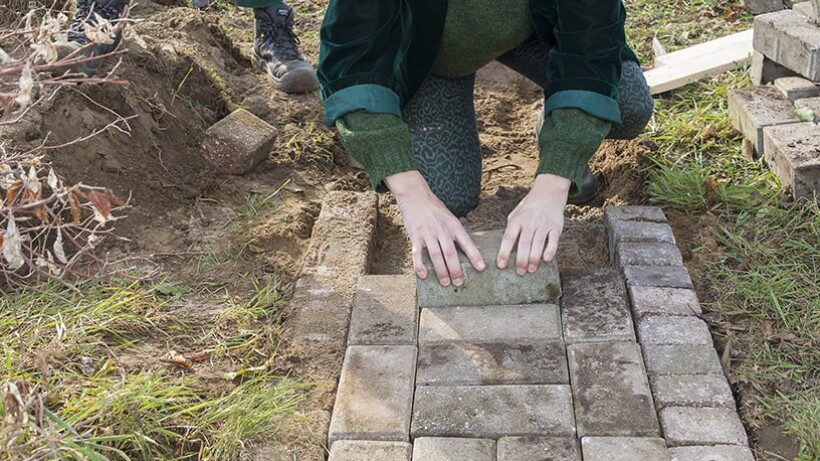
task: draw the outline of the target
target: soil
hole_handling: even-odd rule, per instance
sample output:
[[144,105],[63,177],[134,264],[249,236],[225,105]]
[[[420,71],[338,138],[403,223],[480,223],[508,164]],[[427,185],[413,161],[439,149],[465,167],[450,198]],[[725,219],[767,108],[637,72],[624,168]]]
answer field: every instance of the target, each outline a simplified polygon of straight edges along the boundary
[[[289,285],[298,277],[322,198],[328,190],[367,190],[367,178],[347,157],[334,133],[323,127],[319,95],[285,95],[272,89],[265,75],[255,67],[250,55],[252,28],[250,15],[179,8],[180,2],[141,0],[130,15],[138,21],[125,41],[127,51],[115,74],[128,80],[129,84],[65,87],[25,121],[0,133],[23,150],[41,144],[59,146],[103,128],[118,118],[126,119],[88,140],[49,150],[47,159],[70,182],[107,186],[129,201],[128,216],[115,223],[117,237],[101,249],[106,258],[146,257],[189,286],[221,287],[235,297],[248,297],[253,291],[252,278],[273,276]],[[507,215],[527,191],[538,161],[534,130],[544,95],[536,85],[496,62],[478,72],[475,102],[484,157],[484,178],[480,206],[463,221],[470,232],[503,228]],[[644,204],[647,198],[643,173],[656,146],[650,140],[606,141],[589,164],[600,183],[598,198],[588,207],[568,207],[566,227],[558,257],[562,267],[592,267],[606,265],[606,235],[600,219],[604,204]],[[199,146],[208,127],[237,107],[243,107],[277,128],[278,134],[270,159],[246,176],[227,176],[212,170],[200,155]],[[371,272],[382,274],[411,273],[409,247],[394,200],[387,195],[381,197]],[[706,255],[693,249],[716,246],[709,233],[715,224],[706,217],[695,218],[672,213],[669,217],[688,267],[700,294],[708,298],[702,276]],[[310,0],[301,5],[296,28],[300,31],[317,31],[321,17],[310,12],[320,11],[318,0]],[[131,351],[133,363],[150,363],[167,344]],[[315,32],[301,45],[307,59],[315,63],[318,47]],[[301,434],[300,428],[289,428],[297,445],[323,439],[323,434]],[[205,299],[190,308],[209,313],[215,301]]]

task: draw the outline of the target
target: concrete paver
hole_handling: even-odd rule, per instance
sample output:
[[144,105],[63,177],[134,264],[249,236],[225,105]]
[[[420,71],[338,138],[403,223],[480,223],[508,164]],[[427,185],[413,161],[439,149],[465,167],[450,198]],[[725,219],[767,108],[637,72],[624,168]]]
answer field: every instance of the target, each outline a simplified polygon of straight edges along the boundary
[[609,228],[613,220],[650,222],[659,223],[666,223],[667,219],[664,213],[659,207],[651,206],[606,206],[604,209],[604,217],[605,223]]
[[669,447],[724,444],[748,446],[747,435],[735,409],[715,408],[699,408],[667,407],[660,411],[660,418],[667,444]]
[[636,221],[627,221],[615,219],[610,221],[608,229],[610,260],[614,262],[616,252],[621,244],[625,242],[640,242],[663,243],[676,244],[675,238],[671,227],[665,223],[642,222]]
[[774,80],[774,85],[787,99],[793,103],[797,100],[800,99],[815,97],[820,96],[820,86],[802,77],[785,77]]
[[710,375],[664,375],[655,377],[650,380],[657,409],[661,409],[670,406],[701,407],[721,407],[735,409],[735,402],[725,376],[712,374]]
[[[770,86],[760,86],[756,87],[737,89],[729,91],[728,106],[728,112],[735,128],[753,143],[755,151],[760,155],[764,155],[763,128],[770,126],[800,122],[800,120],[794,112],[792,104],[776,89]],[[775,69],[781,67],[776,64],[769,64],[768,67],[774,67],[769,72],[771,76],[778,77],[785,75],[791,75],[786,71],[779,72]],[[768,61],[760,55],[760,60]]]
[[404,442],[360,441],[338,441],[332,444],[328,461],[411,461],[413,447],[410,443]]
[[270,155],[276,136],[276,131],[274,127],[244,109],[239,108],[207,129],[202,145],[203,155],[214,167],[219,173],[239,175],[247,173],[256,167]]
[[411,437],[459,437],[496,438],[512,435],[575,435],[571,390],[568,385],[501,385],[497,386],[418,386],[415,395],[411,433]]
[[351,318],[347,345],[413,345],[417,343],[418,323],[418,312],[416,298],[416,284],[414,276],[394,275],[367,275],[360,278],[355,297]]
[[712,374],[723,375],[723,371],[718,357],[712,345],[697,345],[683,344],[673,345],[641,344],[642,350],[647,371],[651,375]]
[[692,290],[686,289],[659,287],[650,287],[630,286],[629,290],[633,311],[639,319],[651,315],[700,315],[702,311],[695,292]]
[[620,340],[635,341],[634,330],[623,279],[616,268],[601,268],[599,269],[580,269],[566,270],[562,272],[562,285],[563,295],[561,301],[565,340],[568,344],[586,342]]
[[596,343],[575,344],[568,346],[568,355],[578,432],[579,436],[659,436],[659,427],[646,374],[638,345],[633,342],[604,342]]
[[666,461],[670,460],[664,440],[659,438],[639,437],[584,437],[581,442],[584,461]]
[[657,344],[676,345],[712,345],[712,339],[708,327],[704,321],[696,317],[674,316],[649,316],[638,321],[638,334],[639,342],[643,345]]
[[753,48],[771,59],[811,80],[816,82],[820,81],[820,36],[817,32],[817,25],[808,20],[802,15],[789,9],[784,10],[755,17],[754,25]]
[[693,289],[692,281],[686,268],[681,266],[628,266],[624,268],[624,275],[629,286],[663,287]]
[[497,461],[581,461],[581,454],[578,441],[573,437],[551,437],[525,436],[523,437],[502,437],[497,444]]
[[682,256],[676,245],[669,243],[639,242],[623,242],[618,246],[615,256],[615,265],[620,267],[629,266],[674,266],[683,265],[683,261]]
[[496,457],[496,441],[489,439],[461,438],[441,438],[423,437],[415,439],[413,450],[413,461],[495,461]]
[[804,197],[811,198],[815,192],[820,192],[820,127],[811,121],[802,123],[776,127],[769,127],[764,130],[764,142],[765,146],[764,157],[771,169],[780,179],[783,184],[789,186],[796,197]]
[[523,344],[512,342],[497,342],[493,343],[455,343],[422,345],[419,349],[418,367],[416,385],[473,385],[496,384],[569,384],[569,379],[565,351],[562,343],[558,342]]
[[668,449],[672,461],[755,461],[753,454],[749,448],[739,446],[721,445],[715,446],[680,447]]
[[533,304],[514,306],[485,306],[434,308],[422,309],[420,317],[419,344],[461,342],[495,342],[562,341],[558,306],[546,304]]

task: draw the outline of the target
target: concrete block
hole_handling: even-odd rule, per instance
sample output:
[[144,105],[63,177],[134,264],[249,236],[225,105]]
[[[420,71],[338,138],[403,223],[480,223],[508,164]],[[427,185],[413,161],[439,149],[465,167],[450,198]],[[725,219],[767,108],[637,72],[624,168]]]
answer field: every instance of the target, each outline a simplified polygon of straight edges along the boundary
[[276,130],[270,125],[244,109],[238,109],[233,112],[207,129],[202,144],[203,157],[220,173],[240,175],[249,172],[269,156],[276,136]]
[[675,244],[675,239],[672,229],[668,224],[661,223],[634,221],[625,221],[612,219],[608,228],[609,248],[611,261],[615,261],[615,256],[619,245],[624,242],[640,242],[663,243]]
[[645,343],[641,345],[646,369],[650,376],[665,375],[712,374],[723,376],[723,371],[716,352],[712,345],[658,345]]
[[666,461],[670,460],[664,440],[660,438],[636,437],[584,437],[581,442],[584,461]]
[[633,242],[623,242],[616,248],[614,264],[619,267],[630,266],[683,266],[683,261],[682,256],[676,245],[669,243]]
[[724,376],[715,374],[708,375],[700,374],[698,375],[675,375],[657,376],[650,379],[656,405],[658,409],[677,406],[686,407],[719,407],[735,409],[735,402],[727,381]]
[[782,10],[784,6],[783,0],[743,0],[743,3],[746,10],[753,14],[759,14]]
[[581,455],[578,442],[574,437],[547,437],[529,436],[527,437],[502,437],[497,444],[497,461],[581,461]]
[[782,11],[766,14],[755,17],[753,43],[754,49],[780,64],[815,82],[820,82],[820,35],[817,24],[802,15],[791,10]]
[[328,439],[329,445],[338,440],[408,441],[412,404],[416,357],[416,348],[412,346],[349,346],[345,357],[330,425]]
[[413,450],[413,461],[455,461],[459,460],[482,461],[495,461],[496,457],[496,442],[493,440],[469,438],[445,438],[424,437],[415,439]]
[[794,103],[795,100],[820,96],[820,86],[804,78],[793,76],[779,78],[774,81],[774,85],[790,102]]
[[477,343],[514,342],[520,343],[561,341],[562,337],[558,307],[554,305],[542,304],[513,306],[484,306],[422,309],[420,319],[419,344],[466,342]]
[[[459,256],[464,276],[464,284],[460,287],[453,286],[442,287],[436,278],[431,264],[425,251],[425,263],[430,275],[426,280],[418,279],[418,298],[420,307],[500,305],[505,304],[523,304],[555,301],[560,295],[560,282],[556,260],[549,263],[542,263],[537,272],[520,276],[516,274],[513,262],[504,270],[498,269],[495,263],[500,246],[503,231],[477,233],[470,235],[483,256],[487,268],[483,273],[475,270],[465,255],[459,249]],[[515,262],[515,250],[509,261]]]
[[416,390],[411,431],[411,437],[468,437],[497,439],[508,435],[558,435],[573,436],[575,432],[570,386],[564,385],[503,385],[499,386],[418,386]]
[[629,292],[632,303],[633,310],[637,318],[641,318],[651,315],[700,315],[702,311],[695,292],[689,289],[658,287],[629,286]]
[[791,103],[775,87],[765,86],[730,90],[728,100],[728,111],[734,127],[753,143],[756,152],[760,157],[764,154],[763,127],[800,122]]
[[628,266],[623,268],[628,287],[629,286],[658,287],[693,289],[693,285],[687,269],[682,266]]
[[413,447],[410,443],[402,442],[360,441],[338,441],[332,444],[328,461],[412,461],[412,453]]
[[634,341],[634,330],[623,280],[617,269],[610,268],[564,270],[562,273],[563,293],[561,300],[564,328],[564,338],[567,343],[619,340]]
[[711,446],[680,447],[669,449],[671,461],[755,461],[752,451],[748,448],[739,446],[723,445]]
[[750,73],[753,85],[760,86],[767,84],[778,78],[798,75],[797,73],[788,68],[784,67],[757,51],[753,51],[751,62]]
[[537,343],[466,343],[428,344],[420,346],[416,381],[416,385],[475,385],[498,384],[569,384],[569,378],[564,347],[561,342]]
[[820,123],[820,97],[816,97],[812,98],[799,99],[795,101],[795,108],[798,109],[810,110],[813,114],[815,123]]
[[764,130],[764,138],[766,147],[764,151],[765,160],[774,173],[778,176],[783,184],[789,187],[796,198],[804,197],[811,198],[815,192],[820,192],[820,126],[810,122],[778,127],[771,127]]
[[360,278],[355,297],[348,337],[348,345],[415,345],[417,340],[418,326],[418,310],[416,300],[416,286],[415,277],[403,275],[367,275]]
[[748,446],[748,439],[744,428],[735,410],[722,408],[694,408],[668,407],[660,411],[660,418],[666,440],[669,447],[727,444],[731,445]]
[[795,3],[792,8],[795,12],[804,16],[814,21],[815,23],[820,22],[820,2],[816,1],[806,1],[799,3]]
[[604,342],[598,343],[575,344],[568,346],[568,356],[578,433],[581,437],[592,436],[659,436],[659,427],[646,374],[638,345],[631,342]]
[[610,206],[604,207],[604,217],[607,227],[610,227],[612,221],[616,220],[625,221],[636,221],[660,223],[666,223],[667,219],[664,213],[659,207],[651,206]]
[[697,317],[675,316],[649,316],[638,321],[638,339],[641,344],[666,345],[712,345],[712,340],[709,329],[705,322]]

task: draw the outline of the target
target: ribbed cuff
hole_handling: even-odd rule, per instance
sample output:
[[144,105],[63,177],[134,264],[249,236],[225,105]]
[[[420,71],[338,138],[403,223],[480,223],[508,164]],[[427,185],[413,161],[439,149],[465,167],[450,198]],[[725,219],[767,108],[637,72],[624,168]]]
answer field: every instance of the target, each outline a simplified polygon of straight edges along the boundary
[[565,108],[555,109],[546,117],[539,133],[540,160],[536,174],[549,173],[570,179],[573,184],[572,190],[576,190],[588,162],[597,150],[603,140],[609,132],[611,123],[588,114],[580,109]]
[[397,116],[390,114],[373,114],[361,112],[352,112],[336,120],[336,125],[343,144],[352,157],[361,163],[368,173],[370,177],[372,187],[379,192],[388,191],[383,181],[385,177],[407,171],[420,170],[413,152],[413,148],[408,126]]

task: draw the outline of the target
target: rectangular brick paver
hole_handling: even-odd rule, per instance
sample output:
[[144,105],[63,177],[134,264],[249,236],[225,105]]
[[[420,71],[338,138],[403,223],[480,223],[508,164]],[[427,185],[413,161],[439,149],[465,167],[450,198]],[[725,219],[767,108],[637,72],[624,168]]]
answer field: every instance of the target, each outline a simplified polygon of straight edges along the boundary
[[270,155],[276,136],[276,129],[258,117],[243,109],[238,109],[233,112],[207,129],[202,145],[203,156],[208,160],[219,173],[241,175],[249,172],[265,160]]
[[328,440],[330,444],[339,440],[408,441],[416,358],[416,348],[412,346],[349,346],[345,357],[329,431]]
[[419,344],[463,342],[526,342],[530,341],[543,342],[562,340],[558,306],[546,304],[531,304],[533,305],[456,307],[422,309],[420,319]]
[[[811,198],[815,192],[820,192],[820,127],[812,122],[806,122],[784,126],[764,128],[765,158],[771,169],[780,179],[783,184],[791,188],[795,196]],[[817,34],[820,36],[820,27]]]
[[697,298],[696,294],[693,290],[687,289],[660,287],[652,287],[630,286],[629,291],[633,309],[638,318],[642,318],[649,315],[680,315],[685,316],[702,314],[702,310]]
[[[758,155],[763,155],[764,151],[763,134],[763,128],[770,126],[800,122],[791,104],[776,88],[769,86],[759,86],[748,88],[737,89],[729,91],[728,106],[728,112],[735,128],[753,143],[754,148]],[[768,72],[776,77],[788,72],[777,73],[777,64],[769,64],[768,67],[774,67]],[[766,58],[761,55],[759,59],[765,62]]]
[[683,265],[682,255],[675,244],[667,243],[643,242],[622,242],[618,247],[615,253],[615,265],[619,267],[630,266],[676,266]]
[[423,437],[415,439],[413,450],[413,461],[444,461],[459,460],[482,461],[495,461],[496,441],[488,439],[464,438],[439,438]]
[[420,386],[416,389],[411,430],[411,437],[455,437],[498,438],[511,435],[574,435],[575,431],[570,387],[566,385],[504,385],[500,386]]
[[610,221],[608,231],[610,258],[611,262],[615,260],[615,254],[619,245],[625,242],[641,242],[664,243],[675,244],[676,242],[672,229],[667,223],[661,223],[634,221],[627,221],[614,219]]
[[723,371],[716,352],[712,345],[690,345],[686,344],[672,345],[645,344],[641,345],[646,368],[650,376],[657,375],[704,374],[712,374],[723,375]]
[[647,378],[638,345],[631,342],[604,342],[598,343],[575,344],[568,346],[568,357],[578,432],[580,436],[659,436],[659,427]]
[[332,445],[328,461],[411,461],[413,447],[410,443],[404,442],[360,441],[337,441]]
[[691,345],[712,345],[712,338],[708,327],[704,321],[694,316],[649,316],[638,321],[638,339],[641,344]]
[[735,409],[735,402],[725,376],[714,374],[710,375],[675,375],[657,376],[651,379],[651,385],[657,408],[661,409],[670,406],[701,407],[721,407]]
[[711,446],[681,447],[668,449],[672,461],[755,461],[753,454],[749,448],[737,446],[724,445],[722,446]]
[[584,437],[581,442],[584,461],[666,461],[670,460],[664,440],[659,438],[637,437]]
[[771,59],[813,81],[820,81],[820,36],[817,32],[817,25],[808,20],[802,15],[791,10],[788,9],[755,17],[753,44],[755,50],[759,51]]
[[494,384],[568,384],[569,380],[564,345],[559,342],[525,344],[501,342],[497,343],[454,343],[422,345],[419,350],[418,367],[416,385],[471,385]]
[[693,289],[692,281],[686,268],[682,266],[628,266],[624,268],[624,275],[627,281],[628,286],[638,286],[659,287],[678,288]]
[[[557,300],[560,295],[560,283],[556,259],[549,263],[542,263],[540,268],[534,273],[518,276],[513,266],[501,271],[495,264],[503,231],[477,233],[470,235],[484,257],[487,269],[483,272],[477,272],[463,253],[458,252],[465,280],[462,287],[449,286],[444,288],[439,284],[435,276],[429,276],[426,280],[418,279],[418,289],[419,305],[423,307],[466,306],[541,303]],[[427,258],[425,262],[430,274],[434,274],[431,264]],[[515,250],[510,259],[515,262]]]
[[497,461],[581,461],[581,454],[578,442],[574,437],[548,437],[526,436],[524,437],[502,437],[497,444]]
[[683,446],[726,444],[748,446],[747,435],[735,409],[715,408],[699,408],[667,407],[660,411],[660,418],[668,446],[672,447]]
[[793,103],[797,100],[800,99],[815,97],[820,96],[820,86],[802,77],[782,77],[774,81],[774,85],[787,99]]
[[415,277],[400,275],[367,275],[360,278],[355,297],[348,337],[348,345],[415,345],[417,340],[417,330],[418,310],[416,300],[416,286]]
[[604,209],[604,220],[608,227],[609,227],[613,220],[630,221],[637,221],[661,223],[666,223],[667,219],[664,213],[659,207],[651,206],[606,206]]
[[565,341],[570,344],[584,342],[620,340],[635,341],[634,330],[623,279],[616,268],[597,268],[595,269],[582,269],[564,270],[562,274],[563,293],[561,301],[563,317]]

